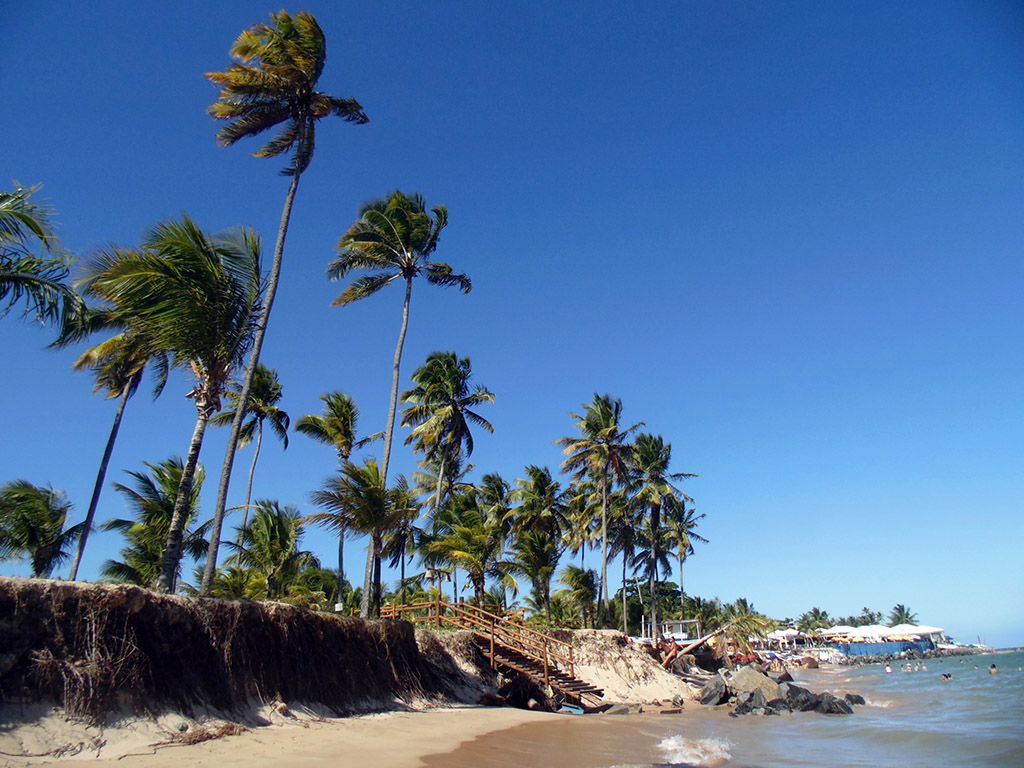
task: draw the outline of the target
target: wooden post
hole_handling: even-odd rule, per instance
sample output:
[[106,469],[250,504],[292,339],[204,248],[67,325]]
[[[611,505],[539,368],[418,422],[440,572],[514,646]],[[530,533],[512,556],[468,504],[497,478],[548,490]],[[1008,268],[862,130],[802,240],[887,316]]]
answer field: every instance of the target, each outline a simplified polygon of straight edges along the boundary
[[549,686],[549,668],[548,645],[546,641],[543,646],[544,648],[544,676],[545,686]]
[[569,649],[569,661],[570,675],[575,677],[574,666],[574,648],[570,644]]
[[436,624],[439,629],[441,625],[441,599],[440,588],[438,591],[436,602]]
[[495,625],[494,620],[492,617],[490,620],[490,657],[491,655],[492,668],[495,668]]

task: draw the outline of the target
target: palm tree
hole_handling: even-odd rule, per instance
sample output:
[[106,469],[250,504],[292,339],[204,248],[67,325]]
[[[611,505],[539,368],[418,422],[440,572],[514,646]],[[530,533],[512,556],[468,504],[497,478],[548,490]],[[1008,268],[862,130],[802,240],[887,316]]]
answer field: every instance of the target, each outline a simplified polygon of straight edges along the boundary
[[[172,457],[158,464],[145,463],[150,473],[132,471],[128,473],[134,480],[133,486],[115,483],[113,488],[122,495],[133,514],[133,519],[111,519],[101,525],[101,530],[120,532],[126,539],[127,546],[120,551],[121,560],[108,560],[102,566],[101,575],[108,579],[148,587],[158,580],[164,557],[167,540],[184,469],[184,465],[180,457]],[[205,555],[207,542],[204,537],[208,524],[192,527],[199,514],[199,497],[205,474],[201,464],[196,469],[184,508],[183,551],[192,559],[199,560]]]
[[681,610],[680,619],[685,619],[685,608],[686,594],[684,588],[683,570],[684,562],[693,552],[693,541],[708,543],[707,539],[695,532],[698,522],[706,516],[705,514],[696,515],[694,509],[686,505],[684,499],[670,504],[665,508],[666,514],[667,540],[673,548],[678,560],[678,572],[681,602]]
[[415,538],[420,529],[414,524],[419,512],[420,506],[416,499],[416,494],[411,491],[405,478],[400,476],[395,486],[390,492],[390,501],[396,515],[395,524],[386,534],[381,556],[390,558],[389,567],[400,567],[400,602],[405,605],[406,585],[406,560],[414,546]]
[[501,523],[485,510],[480,507],[476,491],[470,490],[454,494],[442,511],[446,513],[442,522],[435,516],[434,523],[438,529],[422,538],[421,549],[428,564],[445,563],[465,570],[474,588],[477,605],[484,605],[486,597],[485,583],[488,575],[498,575],[498,566],[505,549],[505,539]]
[[917,625],[917,614],[912,612],[904,604],[896,604],[890,613],[888,620],[890,627],[904,624]]
[[510,515],[512,520],[511,529],[514,534],[526,531],[541,531],[561,545],[562,534],[569,526],[565,494],[561,489],[560,483],[554,480],[548,468],[531,465],[525,469],[526,479],[516,479],[517,488],[513,493],[513,498],[519,502],[519,506],[511,510]]
[[627,569],[636,561],[638,548],[642,545],[641,530],[643,524],[639,514],[640,510],[634,505],[630,504],[624,490],[620,489],[609,495],[608,504],[608,526],[610,541],[610,553],[613,557],[622,556],[622,631],[627,634],[629,616],[626,587],[627,581]]
[[[26,302],[25,314],[34,313],[38,322],[58,322],[62,326],[71,320],[82,308],[81,298],[64,283],[68,273],[70,259],[62,253],[52,225],[50,207],[30,200],[38,190],[38,186],[26,188],[16,184],[14,192],[0,192],[0,318],[22,299]],[[41,253],[35,253],[30,246],[37,243]]]
[[580,609],[586,628],[588,620],[593,627],[594,608],[597,598],[597,577],[593,569],[586,569],[570,564],[563,569],[560,576],[560,581],[568,587],[568,599]]
[[328,278],[339,281],[357,270],[370,273],[356,279],[341,293],[331,306],[345,306],[373,295],[389,284],[400,279],[405,280],[405,295],[401,328],[394,358],[391,396],[385,432],[381,474],[386,482],[389,465],[397,406],[401,357],[408,325],[413,280],[421,275],[431,284],[445,287],[457,284],[465,294],[471,291],[471,281],[465,274],[454,274],[449,264],[427,261],[437,246],[441,230],[448,224],[447,207],[437,206],[427,211],[424,198],[418,192],[410,197],[396,190],[384,199],[371,200],[361,207],[358,219],[340,239],[337,249],[338,257],[328,266]]
[[361,607],[363,617],[370,617],[372,599],[375,615],[379,610],[379,597],[380,593],[379,570],[375,566],[383,550],[385,537],[408,513],[406,507],[396,510],[391,501],[375,458],[370,457],[361,466],[348,461],[344,462],[338,475],[327,480],[324,488],[313,493],[311,497],[315,505],[325,507],[328,511],[309,515],[303,521],[321,525],[334,533],[342,528],[351,529],[370,536]]
[[[96,477],[82,534],[78,541],[69,574],[69,580],[76,580],[88,537],[91,531],[103,485],[127,402],[133,396],[141,381],[146,366],[152,362],[156,371],[153,394],[154,399],[160,395],[166,383],[169,363],[167,354],[154,348],[150,340],[138,333],[123,330],[112,337],[91,347],[81,354],[74,364],[75,371],[92,369],[94,373],[93,395],[104,390],[108,399],[118,398],[119,402]],[[83,310],[77,322],[67,323],[55,346],[65,346],[84,337],[93,331],[119,322],[109,314],[101,311]]]
[[806,612],[799,617],[797,621],[797,627],[800,631],[808,634],[817,629],[826,628],[832,626],[832,621],[827,612],[822,610],[817,607],[813,607],[810,611]]
[[354,124],[365,124],[369,120],[357,100],[336,98],[316,90],[326,59],[326,39],[313,14],[303,11],[292,17],[283,10],[271,16],[272,24],[259,23],[242,32],[231,48],[230,54],[236,61],[226,71],[207,73],[206,77],[222,88],[218,100],[207,109],[214,119],[227,121],[216,134],[220,146],[230,146],[240,140],[277,128],[277,132],[254,156],[275,157],[288,153],[291,163],[281,172],[291,178],[280,222],[265,299],[244,377],[238,395],[242,407],[237,409],[229,435],[211,533],[210,549],[200,593],[207,596],[214,575],[233,462],[265,335],[279,283],[284,247],[293,204],[301,175],[308,167],[314,154],[316,125],[319,120],[332,115]]
[[[382,437],[383,433],[378,432],[361,439],[356,438],[359,415],[359,410],[353,398],[342,392],[330,392],[319,397],[324,403],[323,413],[319,415],[313,414],[303,416],[296,423],[295,430],[323,444],[330,445],[335,449],[340,466],[350,458],[352,451],[360,449]],[[338,578],[344,584],[344,551],[345,529],[342,525],[338,530],[339,543],[338,556]]]
[[529,529],[522,531],[513,538],[510,548],[513,559],[504,563],[504,569],[514,574],[519,574],[530,580],[534,591],[544,609],[548,622],[551,623],[551,582],[555,574],[562,552],[558,540],[542,529]]
[[601,582],[601,612],[599,624],[610,609],[607,585],[608,536],[608,496],[615,480],[626,477],[628,459],[632,449],[626,440],[643,422],[624,429],[620,426],[622,407],[621,400],[606,394],[602,396],[595,393],[592,403],[584,404],[584,415],[571,413],[581,434],[577,437],[567,436],[557,441],[567,456],[562,465],[563,471],[572,473],[575,481],[581,482],[591,476],[595,480],[599,489],[601,501],[601,529],[602,551]]
[[47,578],[69,555],[69,550],[84,528],[84,522],[65,529],[67,518],[73,506],[63,491],[34,485],[24,480],[15,480],[0,486],[0,560],[27,557],[31,565],[33,578]]
[[493,433],[493,425],[471,409],[483,403],[493,403],[495,395],[480,384],[470,390],[469,381],[472,375],[471,364],[469,357],[458,359],[455,352],[433,352],[411,377],[416,386],[401,394],[401,400],[407,407],[403,410],[401,426],[414,428],[404,443],[414,445],[414,450],[439,463],[437,487],[433,506],[435,513],[441,504],[446,471],[460,464],[464,454],[467,459],[472,453],[474,446],[470,423]]
[[230,557],[233,562],[256,571],[265,578],[267,587],[267,598],[273,600],[283,598],[304,567],[319,567],[317,560],[310,552],[299,550],[304,519],[294,505],[281,505],[278,501],[260,500],[256,502],[252,520],[240,530],[238,544],[229,544],[236,552]]
[[662,534],[661,513],[664,504],[678,503],[692,500],[676,488],[671,482],[697,476],[691,473],[673,473],[668,471],[671,460],[671,443],[665,443],[662,437],[640,432],[636,437],[630,459],[629,491],[633,494],[632,502],[649,509],[649,542],[651,546],[648,571],[651,600],[651,624],[653,636],[658,637],[659,628],[657,608],[658,601],[654,599],[657,568],[663,554],[658,547],[665,541]]
[[86,294],[110,303],[116,313],[159,348],[168,352],[175,366],[188,366],[197,382],[188,396],[195,401],[197,416],[168,536],[165,558],[157,586],[163,591],[173,591],[180,558],[185,519],[184,513],[207,424],[221,406],[221,395],[250,345],[261,302],[260,243],[258,235],[250,230],[239,230],[217,235],[207,235],[186,215],[179,221],[169,220],[153,227],[138,250],[115,249],[99,253],[87,266],[83,286]]
[[[277,371],[258,363],[246,409],[251,418],[243,424],[239,438],[238,447],[244,447],[253,441],[255,436],[256,445],[248,479],[246,502],[243,508],[243,519],[240,529],[245,529],[248,519],[254,474],[261,448],[265,420],[269,422],[274,433],[282,442],[285,450],[288,446],[288,430],[290,422],[288,414],[276,405],[283,395],[283,389],[278,379]],[[226,395],[232,407],[217,414],[210,419],[213,426],[221,426],[233,423],[240,401],[240,386],[237,382],[229,386]]]
[[595,496],[593,484],[589,482],[570,484],[565,493],[566,505],[565,515],[568,524],[563,535],[565,548],[574,556],[578,554],[580,558],[580,569],[585,569],[585,553],[588,548],[592,548],[596,533],[597,520],[600,512],[600,503],[592,503]]

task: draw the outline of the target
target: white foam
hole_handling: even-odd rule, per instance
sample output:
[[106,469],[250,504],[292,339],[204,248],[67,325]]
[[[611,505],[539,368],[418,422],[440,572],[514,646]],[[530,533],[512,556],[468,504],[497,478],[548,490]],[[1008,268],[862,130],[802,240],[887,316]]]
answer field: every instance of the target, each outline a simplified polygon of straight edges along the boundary
[[727,741],[715,738],[705,739],[686,738],[680,735],[664,738],[658,746],[664,754],[668,763],[712,768],[722,765],[733,756],[729,750],[732,745]]
[[865,697],[865,704],[870,707],[889,708],[893,707],[897,705],[896,701],[886,700],[875,700]]

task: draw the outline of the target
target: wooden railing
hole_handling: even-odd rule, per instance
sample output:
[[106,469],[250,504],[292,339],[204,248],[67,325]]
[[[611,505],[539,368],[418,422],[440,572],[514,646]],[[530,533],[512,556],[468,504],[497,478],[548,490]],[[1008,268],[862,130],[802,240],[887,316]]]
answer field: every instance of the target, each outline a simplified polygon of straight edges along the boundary
[[489,655],[493,665],[495,661],[495,654],[502,649],[511,649],[531,659],[543,668],[544,684],[550,686],[552,670],[560,668],[575,677],[575,665],[572,645],[525,626],[519,612],[506,615],[498,615],[469,603],[451,604],[438,599],[404,605],[386,605],[381,607],[381,619],[402,619],[413,622],[433,624],[438,627],[447,626],[468,630],[489,643]]

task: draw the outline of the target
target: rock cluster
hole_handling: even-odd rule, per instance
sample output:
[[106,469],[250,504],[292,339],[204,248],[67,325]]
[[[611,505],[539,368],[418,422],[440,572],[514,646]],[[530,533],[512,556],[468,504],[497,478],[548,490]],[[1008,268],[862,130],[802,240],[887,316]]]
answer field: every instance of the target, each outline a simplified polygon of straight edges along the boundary
[[734,705],[733,715],[775,715],[791,712],[816,712],[824,714],[853,714],[852,705],[864,705],[864,699],[860,695],[847,693],[842,699],[830,693],[816,694],[789,681],[779,683],[750,665],[740,669],[728,676],[721,674],[711,678],[699,692],[698,699],[701,704],[709,706]]

